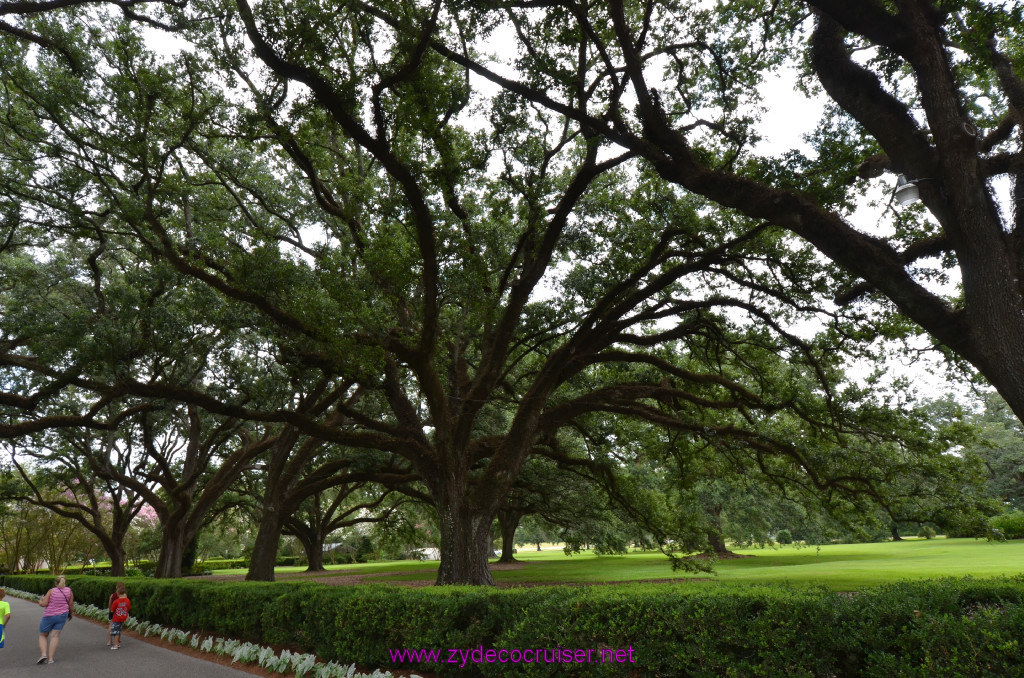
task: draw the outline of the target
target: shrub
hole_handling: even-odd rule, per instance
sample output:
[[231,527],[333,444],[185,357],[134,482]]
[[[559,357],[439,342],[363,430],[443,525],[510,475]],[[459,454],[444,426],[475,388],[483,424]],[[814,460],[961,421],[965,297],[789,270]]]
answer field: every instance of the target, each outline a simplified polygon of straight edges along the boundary
[[1020,511],[1013,511],[990,518],[989,524],[992,529],[999,531],[1004,539],[1019,539],[1024,538],[1024,512]]
[[204,569],[213,570],[233,569],[246,568],[249,564],[248,559],[242,558],[210,558],[196,564]]
[[776,535],[776,540],[779,544],[786,545],[793,543],[793,537],[791,532],[787,529],[783,529],[778,531]]
[[157,564],[156,562],[148,561],[141,561],[136,568],[143,576],[151,577],[155,575]]
[[935,529],[930,526],[926,525],[922,525],[918,532],[917,537],[923,537],[926,539],[930,539],[935,538],[937,534]]

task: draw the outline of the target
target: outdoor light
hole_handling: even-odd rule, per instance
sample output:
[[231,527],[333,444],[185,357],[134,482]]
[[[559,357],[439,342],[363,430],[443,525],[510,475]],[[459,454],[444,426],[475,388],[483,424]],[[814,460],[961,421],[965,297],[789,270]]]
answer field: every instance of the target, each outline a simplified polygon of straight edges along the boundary
[[904,174],[898,175],[897,184],[895,191],[895,196],[896,202],[900,205],[907,205],[916,201],[920,200],[920,192],[916,181],[908,180]]

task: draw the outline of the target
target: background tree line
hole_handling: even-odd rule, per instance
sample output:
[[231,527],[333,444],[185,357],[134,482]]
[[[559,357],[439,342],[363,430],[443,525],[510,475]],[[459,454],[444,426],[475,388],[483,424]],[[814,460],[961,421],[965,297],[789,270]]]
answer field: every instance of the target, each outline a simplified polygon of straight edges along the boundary
[[[669,510],[694,518],[706,534],[708,551],[719,557],[730,557],[730,548],[794,543],[807,545],[875,541],[941,533],[952,537],[1023,538],[1021,497],[1024,487],[1024,431],[999,397],[989,396],[982,411],[965,413],[954,401],[933,402],[928,410],[935,419],[959,427],[964,448],[928,477],[921,474],[888,481],[925,483],[927,491],[911,494],[890,489],[896,501],[827,502],[817,494],[798,496],[775,485],[738,472],[711,478],[708,465],[701,465],[688,480],[650,468],[638,472],[641,483],[655,485],[651,494]],[[56,466],[40,466],[21,476],[10,466],[3,479],[0,536],[4,571],[35,570],[44,566],[61,569],[71,564],[103,563],[102,570],[126,572],[157,573],[165,528],[155,510],[145,504],[132,518],[114,550],[94,532],[93,516],[86,512],[68,513],[69,507],[94,501],[101,506],[103,528],[109,533],[116,519],[112,494],[78,485],[73,493]],[[330,563],[420,557],[421,548],[439,546],[436,519],[426,505],[396,498],[385,487],[343,485],[318,493],[285,520],[269,566],[301,563],[313,572]],[[599,484],[576,471],[539,459],[530,463],[492,528],[493,545],[503,562],[513,562],[516,548],[540,548],[541,543],[562,543],[567,553],[589,548],[600,554],[620,554],[633,548],[658,549],[657,537]],[[260,473],[254,472],[229,490],[187,550],[182,573],[204,571],[207,561],[243,563],[252,568],[265,566],[255,558],[261,501]]]

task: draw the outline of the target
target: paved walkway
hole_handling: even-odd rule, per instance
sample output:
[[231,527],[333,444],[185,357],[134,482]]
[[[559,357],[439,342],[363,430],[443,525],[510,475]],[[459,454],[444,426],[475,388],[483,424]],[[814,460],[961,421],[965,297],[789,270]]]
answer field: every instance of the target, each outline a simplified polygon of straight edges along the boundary
[[5,648],[0,649],[0,678],[26,678],[37,674],[55,677],[80,678],[108,678],[120,676],[142,676],[146,678],[252,678],[252,674],[206,661],[156,646],[134,638],[123,637],[121,650],[111,651],[106,645],[106,629],[85,619],[74,618],[62,629],[54,664],[34,665],[39,656],[38,629],[43,610],[37,604],[8,595],[5,599],[11,606],[12,618],[6,630]]

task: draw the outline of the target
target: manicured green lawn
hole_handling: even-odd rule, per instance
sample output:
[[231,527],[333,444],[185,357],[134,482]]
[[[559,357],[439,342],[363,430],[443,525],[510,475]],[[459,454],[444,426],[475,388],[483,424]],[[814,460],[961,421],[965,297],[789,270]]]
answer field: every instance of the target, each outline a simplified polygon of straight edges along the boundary
[[[521,583],[621,582],[664,579],[695,580],[695,585],[708,586],[710,582],[818,584],[839,590],[857,589],[896,581],[945,577],[1019,575],[1024,573],[1024,541],[998,543],[967,539],[935,539],[876,544],[849,544],[822,546],[819,553],[815,547],[738,550],[755,557],[718,561],[714,573],[674,573],[667,558],[659,553],[632,553],[622,556],[596,556],[590,552],[566,557],[560,550],[536,551],[522,549],[516,555],[523,568],[496,570],[495,581]],[[407,560],[349,565],[329,565],[327,576],[382,574],[375,581],[432,581],[437,567],[437,562],[416,562]],[[299,573],[304,567],[278,567],[278,574]],[[217,570],[218,575],[245,574],[245,569]]]
[[[416,570],[431,574],[430,578],[434,577],[438,566],[438,562],[422,561],[405,561],[391,561],[356,564],[334,565],[326,564],[327,572],[324,576],[337,575],[361,574]],[[306,566],[279,566],[275,568],[276,575],[306,572]],[[214,570],[215,575],[245,575],[248,571],[244,568]]]
[[934,539],[884,543],[823,546],[819,555],[814,548],[795,549],[789,546],[773,552],[744,551],[758,554],[757,558],[720,562],[717,568],[721,581],[819,583],[838,590],[856,589],[901,580],[925,579],[949,576],[967,576],[984,577],[1024,574],[1024,541],[999,543],[970,539]]
[[[972,575],[978,577],[1024,574],[1024,540],[1002,543],[968,539],[934,539],[884,543],[822,546],[819,554],[815,547],[741,550],[737,552],[755,557],[720,561],[716,564],[714,574],[673,572],[666,557],[658,553],[637,552],[622,556],[597,556],[587,553],[567,557],[559,550],[535,551],[523,548],[515,557],[525,565],[519,569],[495,571],[494,575],[497,582],[543,583],[612,582],[674,578],[695,580],[694,585],[714,585],[707,579],[724,583],[766,583],[819,584],[838,590],[852,590],[900,580]],[[328,575],[380,573],[386,575],[375,581],[433,580],[437,562],[400,561],[329,567]],[[277,573],[304,571],[301,567],[278,568]],[[224,570],[217,574],[242,574],[244,570]],[[402,572],[387,577],[387,572]]]

